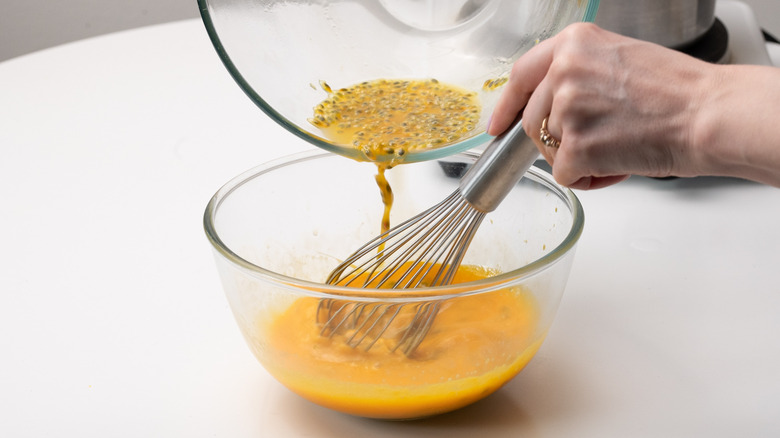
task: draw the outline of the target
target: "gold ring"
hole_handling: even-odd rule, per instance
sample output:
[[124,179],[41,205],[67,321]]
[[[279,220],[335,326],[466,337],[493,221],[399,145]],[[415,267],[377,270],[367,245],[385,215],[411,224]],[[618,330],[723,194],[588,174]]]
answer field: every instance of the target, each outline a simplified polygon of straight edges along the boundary
[[540,141],[547,147],[556,148],[560,148],[560,141],[551,135],[547,128],[548,120],[549,116],[543,119],[542,124],[540,131]]

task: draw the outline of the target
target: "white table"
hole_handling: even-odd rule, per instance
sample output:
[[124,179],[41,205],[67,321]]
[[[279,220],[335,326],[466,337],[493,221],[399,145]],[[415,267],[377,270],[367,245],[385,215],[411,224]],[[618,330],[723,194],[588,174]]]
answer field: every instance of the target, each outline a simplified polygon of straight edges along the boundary
[[115,34],[51,49],[0,64],[0,223],[2,227],[0,262],[0,437],[151,437],[397,437],[487,437],[778,436],[780,426],[780,190],[737,180],[712,178],[666,181],[638,178],[602,191],[579,193],[586,211],[586,227],[559,315],[546,343],[527,369],[497,394],[464,410],[420,422],[377,422],[341,415],[313,405],[288,392],[261,368],[241,339],[222,293],[200,221],[210,195],[233,175],[271,158],[311,148],[268,120],[239,90],[219,61],[200,22],[193,20]]

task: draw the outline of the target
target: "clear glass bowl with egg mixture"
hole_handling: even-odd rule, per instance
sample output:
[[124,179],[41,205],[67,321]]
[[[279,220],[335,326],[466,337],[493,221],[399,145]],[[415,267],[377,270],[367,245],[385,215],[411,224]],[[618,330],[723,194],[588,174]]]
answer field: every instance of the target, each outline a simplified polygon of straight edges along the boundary
[[[352,415],[385,419],[412,419],[443,413],[468,405],[491,394],[519,373],[541,346],[552,323],[566,284],[584,220],[581,204],[571,191],[558,185],[548,173],[533,167],[513,189],[500,207],[485,218],[467,253],[456,285],[400,291],[336,287],[323,284],[330,271],[358,247],[378,234],[384,210],[374,183],[375,167],[316,149],[262,165],[233,178],[214,195],[205,210],[204,225],[230,307],[250,349],[270,374],[292,391],[317,404]],[[346,346],[344,333],[324,336],[316,317],[317,305],[327,299],[364,303],[403,304],[409,310],[422,303],[437,301],[442,305],[425,340],[409,355],[393,348],[399,332],[391,330],[368,350]],[[445,158],[395,167],[387,176],[395,192],[391,226],[434,205],[456,189],[461,175],[480,155],[472,150]]]
[[[487,121],[515,60],[541,40],[548,38],[573,22],[594,21],[599,0],[227,0],[198,0],[203,21],[216,50],[227,69],[242,89],[267,115],[294,134],[319,147],[357,160],[418,162],[440,158],[478,146],[490,140],[485,132]],[[315,107],[339,90],[348,90],[357,84],[379,80],[434,80],[473,95],[479,110],[475,118],[463,120],[463,132],[431,137],[429,141],[395,147],[388,152],[367,151],[364,142],[356,146],[353,137],[335,135],[316,122]],[[414,108],[400,111],[400,115],[431,110]],[[456,118],[448,114],[444,120]]]

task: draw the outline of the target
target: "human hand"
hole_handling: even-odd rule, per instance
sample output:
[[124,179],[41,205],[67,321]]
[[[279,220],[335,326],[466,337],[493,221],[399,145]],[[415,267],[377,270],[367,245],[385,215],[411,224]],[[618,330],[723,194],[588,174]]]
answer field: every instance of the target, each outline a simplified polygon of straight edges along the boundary
[[[694,140],[694,120],[714,74],[711,65],[657,45],[624,37],[601,29],[592,24],[582,23],[569,26],[556,36],[542,42],[520,58],[514,65],[509,79],[492,115],[488,133],[496,136],[506,129],[522,110],[524,130],[536,143],[543,155],[552,166],[554,178],[563,185],[580,189],[600,188],[622,181],[632,174],[659,177],[674,175],[691,176],[699,173],[691,146]],[[560,148],[545,147],[540,138],[540,129],[545,116],[549,119],[547,129],[554,138],[560,140]]]

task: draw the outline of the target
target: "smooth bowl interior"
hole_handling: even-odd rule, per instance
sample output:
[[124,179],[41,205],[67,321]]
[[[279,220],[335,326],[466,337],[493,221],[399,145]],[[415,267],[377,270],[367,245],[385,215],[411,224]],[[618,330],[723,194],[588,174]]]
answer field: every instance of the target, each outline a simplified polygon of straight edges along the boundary
[[[377,170],[375,165],[348,160],[323,151],[310,151],[256,167],[230,181],[213,196],[204,215],[204,228],[213,248],[224,290],[239,326],[255,356],[273,376],[296,393],[316,403],[349,414],[377,418],[407,419],[432,415],[460,408],[492,393],[517,374],[535,354],[552,323],[567,280],[576,245],[583,228],[583,209],[572,192],[556,184],[548,173],[533,167],[515,187],[496,211],[486,216],[463,262],[491,274],[456,285],[399,292],[389,296],[387,290],[344,288],[322,284],[330,271],[349,254],[379,232],[383,206],[374,179]],[[326,299],[388,305],[412,302],[409,306],[435,301],[443,303],[428,335],[411,356],[379,343],[369,350],[348,347],[342,338],[322,336],[313,310]],[[445,159],[398,166],[386,174],[396,196],[391,221],[393,225],[431,206],[456,189],[460,176],[480,155],[468,151]]]
[[[599,0],[322,0],[300,1],[278,0],[199,0],[201,15],[216,50],[232,76],[251,99],[270,117],[296,135],[324,149],[359,160],[367,158],[351,145],[336,144],[324,138],[322,132],[308,121],[315,106],[328,96],[319,83],[324,80],[333,90],[376,79],[433,79],[479,93],[482,108],[481,120],[470,136],[455,143],[407,154],[404,161],[413,162],[440,158],[486,143],[485,124],[495,104],[500,88],[483,87],[486,82],[507,77],[514,61],[539,41],[554,35],[570,23],[594,20]],[[391,157],[372,157],[377,161]]]

